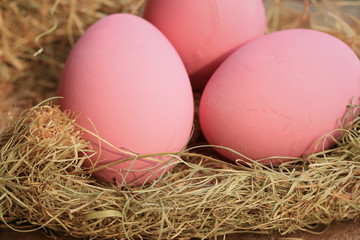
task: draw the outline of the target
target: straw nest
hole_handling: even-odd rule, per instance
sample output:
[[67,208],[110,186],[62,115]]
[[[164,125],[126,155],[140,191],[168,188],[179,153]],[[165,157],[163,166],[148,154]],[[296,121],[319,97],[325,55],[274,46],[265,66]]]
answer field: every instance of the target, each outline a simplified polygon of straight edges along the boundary
[[[242,165],[234,165],[224,162],[212,150],[201,145],[202,138],[197,126],[189,148],[179,153],[160,153],[180,159],[171,170],[153,183],[139,187],[127,187],[98,182],[85,170],[81,168],[81,163],[94,153],[89,144],[82,137],[83,129],[75,123],[76,117],[69,112],[61,112],[57,106],[47,102],[27,109],[18,117],[19,112],[31,103],[47,97],[56,89],[56,80],[61,69],[63,61],[75,40],[87,26],[99,18],[113,12],[126,11],[140,14],[143,1],[119,1],[116,9],[113,1],[100,0],[84,5],[75,1],[57,1],[57,11],[46,0],[41,7],[35,1],[6,1],[1,3],[0,28],[4,48],[0,55],[5,64],[1,66],[4,81],[0,81],[0,87],[7,90],[4,99],[0,103],[3,123],[13,122],[0,134],[0,218],[8,227],[22,231],[31,231],[42,227],[51,233],[91,238],[165,239],[195,237],[205,238],[234,232],[289,233],[298,230],[319,232],[319,226],[326,226],[333,222],[357,218],[360,212],[360,119],[357,115],[360,106],[350,105],[348,114],[355,116],[347,128],[337,129],[342,133],[335,148],[283,164],[276,168],[267,167],[257,163]],[[268,31],[301,26],[328,32],[338,37],[348,44],[360,55],[360,21],[344,13],[340,10],[343,5],[360,6],[359,2],[314,2],[312,6],[305,5],[304,12],[294,10],[292,1],[267,1]],[[41,38],[45,53],[34,59],[30,56],[37,51],[36,44],[29,42],[51,27],[43,25],[41,20],[56,20],[56,29]],[[29,35],[29,39],[18,33],[29,29],[30,25],[39,31]],[[23,51],[22,56],[12,49],[14,45]],[[14,94],[20,87],[24,92],[22,97]],[[56,55],[56,48],[64,51]]]

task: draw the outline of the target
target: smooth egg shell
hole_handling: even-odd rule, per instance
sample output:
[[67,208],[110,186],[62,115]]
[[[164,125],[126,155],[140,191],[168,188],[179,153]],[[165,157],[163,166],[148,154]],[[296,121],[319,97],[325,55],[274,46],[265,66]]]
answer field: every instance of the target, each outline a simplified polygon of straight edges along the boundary
[[[201,127],[209,143],[231,148],[246,156],[256,160],[274,156],[297,157],[331,147],[334,141],[320,141],[320,145],[316,146],[320,138],[339,127],[339,118],[343,116],[347,110],[347,106],[353,98],[353,103],[358,103],[360,91],[360,62],[355,53],[343,42],[328,34],[313,30],[297,29],[275,32],[250,42],[237,50],[219,67],[208,83],[201,98],[199,114]],[[215,149],[228,158],[234,160],[241,157],[225,149]],[[335,132],[332,136],[337,137],[340,132]],[[273,160],[273,164],[281,161]]]
[[[125,148],[136,153],[143,154],[170,152],[178,152],[186,145],[192,128],[193,118],[193,99],[190,81],[184,66],[176,51],[164,35],[150,23],[139,17],[128,14],[114,14],[103,18],[92,25],[76,43],[69,55],[61,76],[58,93],[64,98],[59,101],[62,109],[67,109],[80,114],[76,122],[80,125],[94,132],[98,132],[99,136],[118,148]],[[111,182],[114,178],[120,183],[124,183],[136,185],[155,179],[164,172],[164,167],[154,167],[170,158],[158,157],[157,161],[138,159],[132,162],[126,162],[95,172],[94,176],[102,180]],[[122,154],[104,142],[102,142],[100,159],[97,166],[128,157],[126,154]],[[98,139],[89,134],[85,134],[86,138],[90,140],[95,150],[99,152]],[[91,159],[96,162],[98,154]],[[89,166],[91,162],[86,162],[84,166]],[[151,171],[143,170],[152,167]]]
[[212,74],[222,61],[241,45],[253,39],[264,35],[266,27],[266,19],[264,7],[262,0],[190,0],[148,0],[144,12],[144,18],[152,23],[165,34],[176,49],[181,57],[189,74],[194,90],[201,91]]

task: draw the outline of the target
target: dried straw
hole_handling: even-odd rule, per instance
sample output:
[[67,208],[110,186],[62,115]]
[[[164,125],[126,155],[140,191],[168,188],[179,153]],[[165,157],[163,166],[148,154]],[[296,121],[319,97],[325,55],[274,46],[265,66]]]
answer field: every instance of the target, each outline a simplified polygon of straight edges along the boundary
[[[27,109],[15,123],[0,135],[0,220],[17,231],[32,231],[41,227],[51,234],[71,235],[79,238],[102,239],[120,238],[137,239],[163,239],[197,237],[203,238],[237,232],[281,233],[285,234],[298,230],[313,232],[320,232],[333,221],[341,221],[358,217],[360,210],[360,162],[360,118],[355,116],[348,129],[338,129],[342,134],[335,148],[295,161],[283,164],[275,169],[256,163],[236,166],[224,162],[208,148],[201,146],[202,137],[197,130],[189,148],[180,153],[160,153],[180,159],[175,166],[157,181],[141,187],[128,187],[98,182],[80,167],[82,162],[93,153],[89,144],[82,137],[83,130],[75,124],[75,116],[68,112],[61,112],[57,106],[47,103]],[[359,6],[359,2],[338,1],[321,3],[315,2],[304,10],[311,12],[311,18],[291,7],[292,1],[273,0],[268,7],[269,31],[300,26],[320,29],[339,37],[351,46],[360,57],[359,21],[338,10],[342,5],[351,4]],[[89,24],[112,10],[114,1],[99,0],[85,5],[75,1],[60,1],[56,11],[57,29],[37,41],[45,49],[39,61],[24,57],[24,72],[34,80],[39,68],[29,69],[40,62],[44,67],[52,66],[50,74],[57,74],[61,66],[59,59],[55,57],[57,48],[68,49],[78,36],[74,32],[81,32]],[[12,5],[1,6],[2,18],[5,12],[16,13],[16,9],[30,9],[53,23],[50,12],[53,6],[47,6],[47,11],[33,6],[30,1],[13,1]],[[8,97],[14,97],[13,90],[19,82],[13,76],[6,86],[1,80],[0,85],[8,89]],[[22,75],[16,71],[16,65],[8,60],[6,67],[8,73]],[[129,1],[129,5],[118,3],[128,12],[140,1]],[[40,30],[32,38],[52,27],[45,27],[38,22]],[[349,113],[354,114],[360,107],[350,105]],[[28,54],[34,54],[38,49],[34,43],[32,50],[27,49]],[[43,81],[57,85],[51,77]],[[60,13],[70,13],[64,19]],[[0,28],[3,34],[8,28]]]
[[[57,83],[66,58],[73,44],[89,25],[102,17],[115,12],[140,12],[136,6],[137,2],[143,3],[143,0],[95,0],[91,1],[59,0],[54,1],[42,0],[0,0],[0,132],[6,128],[23,110],[43,100],[56,95]],[[38,43],[42,46],[45,54],[39,54],[35,59],[33,55],[39,50]],[[40,35],[53,27],[56,26],[56,30],[38,39]],[[59,2],[52,16],[51,12],[55,2]],[[9,90],[6,94],[1,91],[4,87]],[[57,19],[55,24],[54,19]]]
[[[1,150],[0,179],[0,215],[3,222],[9,224],[13,221],[28,222],[34,225],[33,230],[40,226],[52,231],[79,237],[102,238],[149,238],[168,239],[178,237],[199,237],[204,238],[227,233],[252,231],[266,233],[274,231],[284,234],[299,230],[313,232],[320,225],[358,217],[360,209],[360,165],[359,161],[360,151],[360,118],[355,119],[349,130],[341,130],[343,134],[336,148],[309,157],[308,161],[285,163],[275,170],[256,163],[245,166],[232,166],[207,156],[195,153],[188,149],[180,154],[181,161],[167,174],[151,185],[130,188],[97,182],[83,172],[80,166],[83,160],[92,154],[88,144],[81,137],[81,132],[74,123],[74,118],[68,113],[61,112],[57,106],[45,105],[31,109],[11,128],[0,137]],[[21,228],[17,231],[29,231]],[[17,228],[13,224],[8,227]]]

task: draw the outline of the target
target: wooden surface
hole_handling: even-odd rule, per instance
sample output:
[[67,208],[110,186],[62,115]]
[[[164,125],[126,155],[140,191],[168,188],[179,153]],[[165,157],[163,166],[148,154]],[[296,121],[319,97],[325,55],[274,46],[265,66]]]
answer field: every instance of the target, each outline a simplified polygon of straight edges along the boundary
[[[300,232],[292,234],[285,236],[272,236],[252,234],[234,234],[226,236],[226,240],[286,240],[360,240],[360,221],[353,221],[349,222],[340,222],[332,224],[328,230],[320,235],[316,235],[308,233]],[[4,228],[0,228],[0,240],[46,240],[50,239],[41,231],[38,231],[30,233],[20,233]],[[61,237],[56,240],[76,240],[76,238],[66,237]],[[221,236],[216,239],[223,239]]]

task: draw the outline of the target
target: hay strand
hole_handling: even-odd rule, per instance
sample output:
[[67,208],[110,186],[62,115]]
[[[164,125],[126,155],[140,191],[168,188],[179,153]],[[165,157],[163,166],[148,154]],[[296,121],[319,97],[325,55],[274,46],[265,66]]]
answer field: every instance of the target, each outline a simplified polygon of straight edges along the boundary
[[[319,232],[318,227],[332,222],[353,219],[359,215],[360,207],[360,165],[359,161],[360,152],[359,141],[360,119],[356,118],[348,130],[342,130],[342,136],[337,147],[326,152],[312,155],[306,161],[285,163],[275,170],[258,163],[233,167],[205,155],[185,151],[178,155],[181,159],[173,169],[153,184],[137,187],[123,187],[97,182],[85,174],[81,174],[81,162],[93,153],[88,144],[81,137],[81,132],[74,123],[74,116],[60,111],[57,106],[45,105],[36,107],[25,113],[15,126],[2,135],[0,140],[1,152],[0,179],[0,205],[2,221],[15,228],[14,221],[27,221],[33,224],[35,229],[45,226],[47,230],[79,237],[102,238],[126,238],[130,239],[145,238],[171,239],[177,237],[195,237],[205,238],[228,233],[253,231],[262,233],[277,232],[285,234],[298,230],[314,232]],[[21,228],[17,231],[25,231]]]

